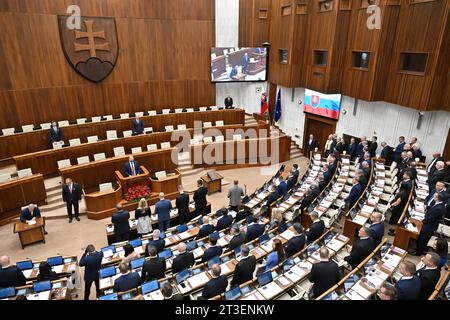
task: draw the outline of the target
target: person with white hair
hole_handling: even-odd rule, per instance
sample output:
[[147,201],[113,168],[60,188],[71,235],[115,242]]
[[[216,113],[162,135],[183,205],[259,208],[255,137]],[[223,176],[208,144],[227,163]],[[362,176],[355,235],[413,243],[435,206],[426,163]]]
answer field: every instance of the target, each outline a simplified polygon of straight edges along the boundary
[[[20,221],[25,223],[29,221],[36,221],[37,218],[41,218],[41,214],[40,210],[37,205],[33,204],[29,204],[29,205],[23,208],[20,215]],[[44,226],[44,234],[48,234],[47,232]]]
[[159,199],[160,199],[155,205],[155,214],[157,215],[158,219],[158,227],[160,231],[166,231],[170,226],[170,212],[172,208],[172,205],[170,201],[165,199],[165,195],[162,191],[159,195]]
[[174,274],[178,273],[178,272],[190,267],[195,264],[195,259],[193,253],[187,251],[187,245],[183,242],[182,242],[178,244],[177,248],[179,253],[178,254],[174,259],[172,265],[172,273]]
[[10,256],[0,256],[0,288],[15,287],[22,286],[26,284],[26,279],[22,272],[19,268],[15,266],[10,264]]
[[438,181],[444,181],[445,179],[445,165],[444,161],[437,161],[435,167],[437,168],[436,169],[433,173],[429,174],[428,179],[428,183],[430,190],[432,190]]

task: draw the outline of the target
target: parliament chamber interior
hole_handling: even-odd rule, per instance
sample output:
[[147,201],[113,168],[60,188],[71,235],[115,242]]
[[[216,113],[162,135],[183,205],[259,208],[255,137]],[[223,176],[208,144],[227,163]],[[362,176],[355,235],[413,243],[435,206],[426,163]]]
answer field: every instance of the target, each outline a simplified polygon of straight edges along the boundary
[[449,300],[450,186],[450,0],[70,0],[0,0],[0,300],[300,300]]

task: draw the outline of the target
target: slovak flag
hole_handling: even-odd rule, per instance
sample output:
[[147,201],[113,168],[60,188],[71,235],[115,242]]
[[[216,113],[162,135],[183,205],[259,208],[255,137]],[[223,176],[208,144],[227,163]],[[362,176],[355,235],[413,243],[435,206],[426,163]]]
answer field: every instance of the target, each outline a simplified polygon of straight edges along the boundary
[[264,115],[267,111],[268,109],[267,96],[266,92],[263,92],[261,98],[261,115]]

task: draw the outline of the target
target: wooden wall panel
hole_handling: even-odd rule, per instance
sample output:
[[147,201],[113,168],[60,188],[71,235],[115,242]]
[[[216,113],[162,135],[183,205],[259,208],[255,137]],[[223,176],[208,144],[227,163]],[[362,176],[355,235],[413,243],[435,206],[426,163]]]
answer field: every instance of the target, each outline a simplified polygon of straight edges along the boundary
[[63,0],[5,0],[0,3],[0,29],[3,33],[0,42],[0,128],[99,115],[148,110],[152,108],[159,110],[165,107],[212,105],[215,99],[214,86],[210,81],[210,47],[214,46],[215,30],[214,1],[208,0],[74,0],[69,3],[80,5],[82,16],[112,16],[116,18],[120,52],[116,67],[108,78],[100,84],[94,85],[77,74],[65,59],[60,43],[56,14],[65,14],[68,2]]
[[262,45],[262,43],[269,42],[270,15],[271,13],[271,0],[240,0],[239,6],[239,47],[245,47],[249,46],[258,47]]

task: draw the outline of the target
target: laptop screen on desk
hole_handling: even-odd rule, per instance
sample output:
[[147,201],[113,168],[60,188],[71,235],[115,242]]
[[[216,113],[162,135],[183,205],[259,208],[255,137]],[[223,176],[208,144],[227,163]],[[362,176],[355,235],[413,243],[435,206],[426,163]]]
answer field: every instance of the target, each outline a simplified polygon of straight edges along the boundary
[[108,277],[114,276],[116,274],[116,270],[114,266],[111,266],[106,268],[100,269],[99,274],[101,279]]
[[131,260],[130,264],[132,269],[136,269],[142,267],[144,263],[145,259],[143,256],[142,258],[138,258],[138,259]]
[[142,240],[140,239],[135,239],[130,241],[130,245],[135,248],[135,247],[142,246]]
[[241,291],[239,287],[238,286],[226,292],[225,295],[225,299],[228,300],[237,300],[241,295]]
[[176,280],[178,284],[186,280],[190,276],[189,269],[185,269],[181,271],[176,275]]
[[62,265],[64,262],[62,256],[57,256],[55,257],[51,257],[47,259],[48,264],[53,267],[53,266]]
[[28,270],[33,268],[33,264],[31,260],[28,260],[24,261],[18,262],[17,261],[16,266],[23,271],[24,270]]
[[271,272],[270,271],[262,274],[258,275],[258,283],[260,287],[262,287],[267,284],[271,282],[273,280]]
[[42,282],[37,282],[33,284],[33,288],[34,292],[39,293],[39,292],[51,290],[52,286],[50,281],[40,281]]
[[99,298],[99,300],[118,300],[118,294],[116,293],[111,293],[113,294],[106,295]]
[[141,290],[143,295],[150,293],[158,289],[159,287],[158,281],[156,280],[148,282],[142,284]]
[[4,288],[0,289],[0,299],[4,299],[15,296],[15,288],[13,287],[7,287],[9,288]]
[[103,252],[107,252],[105,251],[111,250],[114,254],[116,251],[116,247],[113,245],[105,247],[104,247],[100,250]]
[[166,259],[172,256],[172,251],[170,249],[166,249],[168,250],[165,250],[159,253],[159,256]]
[[208,261],[208,268],[211,269],[214,264],[220,264],[220,258],[221,257],[217,256],[209,260]]

